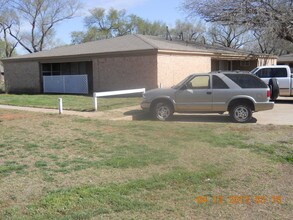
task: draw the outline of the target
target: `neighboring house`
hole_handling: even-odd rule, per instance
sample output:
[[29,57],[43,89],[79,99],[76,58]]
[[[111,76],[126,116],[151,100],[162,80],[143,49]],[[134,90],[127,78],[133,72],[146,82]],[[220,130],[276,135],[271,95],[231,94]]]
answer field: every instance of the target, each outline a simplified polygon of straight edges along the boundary
[[291,70],[292,73],[293,71],[293,54],[288,54],[286,55],[280,56],[277,61],[277,64],[280,65],[286,65],[290,66]]
[[[2,60],[5,70],[5,79],[7,92],[14,93],[40,93],[44,92],[69,93],[88,93],[111,90],[131,89],[143,87],[147,89],[162,87],[168,87],[173,85],[192,73],[203,73],[218,70],[251,70],[257,66],[262,65],[269,65],[276,64],[276,57],[262,54],[253,54],[243,51],[197,44],[188,43],[181,41],[169,41],[163,38],[141,35],[128,35],[120,37],[81,44],[61,47],[46,51],[6,59]],[[64,91],[61,87],[66,88]]]

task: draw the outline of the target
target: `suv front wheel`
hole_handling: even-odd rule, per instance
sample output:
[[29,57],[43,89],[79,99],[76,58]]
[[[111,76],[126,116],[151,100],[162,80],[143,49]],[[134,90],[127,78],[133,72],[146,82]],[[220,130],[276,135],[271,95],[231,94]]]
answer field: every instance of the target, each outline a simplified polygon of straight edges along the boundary
[[154,105],[152,109],[153,116],[157,119],[161,121],[165,121],[170,119],[173,115],[174,112],[172,107],[169,103],[165,102],[159,102],[155,104]]
[[234,122],[241,123],[246,123],[250,121],[252,117],[252,111],[250,106],[245,104],[235,104],[237,105],[233,105],[230,110],[229,113],[232,118]]

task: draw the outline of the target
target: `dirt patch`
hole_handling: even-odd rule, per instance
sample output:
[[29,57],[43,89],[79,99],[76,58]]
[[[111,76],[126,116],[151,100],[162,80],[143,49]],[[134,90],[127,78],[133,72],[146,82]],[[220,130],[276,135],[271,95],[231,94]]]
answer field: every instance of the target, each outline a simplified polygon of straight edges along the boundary
[[0,121],[9,121],[19,119],[27,118],[27,115],[23,114],[9,113],[3,113],[5,114],[0,114]]

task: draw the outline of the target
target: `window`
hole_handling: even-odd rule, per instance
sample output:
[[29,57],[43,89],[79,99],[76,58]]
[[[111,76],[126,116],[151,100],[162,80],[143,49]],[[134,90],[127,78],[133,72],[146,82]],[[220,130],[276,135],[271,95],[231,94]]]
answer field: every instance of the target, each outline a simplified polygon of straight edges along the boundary
[[212,80],[213,85],[213,89],[227,89],[229,88],[225,82],[219,77],[214,75],[212,78],[213,82]]
[[256,71],[256,76],[258,76],[260,78],[271,78],[271,68],[266,68],[264,69],[260,69],[257,73]]
[[90,71],[87,70],[87,62],[69,62],[67,63],[46,63],[42,64],[42,72],[43,76],[66,75],[73,75],[88,74],[86,73]]
[[245,67],[249,67],[250,65],[250,61],[240,61],[240,66]]
[[52,75],[60,75],[60,64],[58,63],[53,63],[52,66]]
[[265,69],[260,69],[257,73],[256,71],[256,76],[258,76],[260,78],[264,78],[281,77],[287,77],[287,69],[285,68],[263,68]]
[[52,64],[42,64],[42,72],[43,76],[49,76],[56,75],[60,75],[60,64],[58,63],[54,63]]
[[260,79],[250,74],[225,74],[226,76],[242,88],[267,88],[267,85]]
[[209,84],[210,85],[209,81],[209,76],[197,76],[192,79],[192,80],[187,83],[187,88],[190,89],[208,89],[210,88]]
[[43,76],[51,76],[51,64],[42,64],[42,70]]
[[254,69],[250,72],[253,74],[254,74],[260,69],[258,67]]
[[42,66],[42,70],[47,72],[51,72],[51,64],[43,64]]
[[272,67],[271,72],[272,77],[287,77],[287,69],[285,68],[273,68]]
[[71,73],[71,67],[70,63],[61,63],[61,74],[64,75],[70,75]]

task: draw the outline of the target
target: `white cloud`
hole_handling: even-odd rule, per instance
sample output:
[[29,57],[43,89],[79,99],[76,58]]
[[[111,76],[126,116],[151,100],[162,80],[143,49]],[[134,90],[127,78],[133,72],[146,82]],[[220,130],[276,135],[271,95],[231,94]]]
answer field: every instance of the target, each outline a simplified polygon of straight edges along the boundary
[[85,5],[86,9],[89,9],[99,7],[105,8],[107,9],[112,7],[116,9],[127,9],[138,6],[142,5],[149,0],[85,0]]

